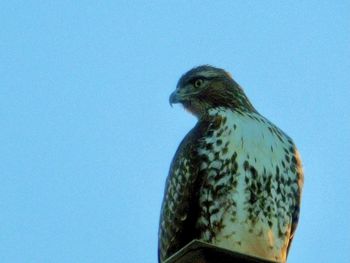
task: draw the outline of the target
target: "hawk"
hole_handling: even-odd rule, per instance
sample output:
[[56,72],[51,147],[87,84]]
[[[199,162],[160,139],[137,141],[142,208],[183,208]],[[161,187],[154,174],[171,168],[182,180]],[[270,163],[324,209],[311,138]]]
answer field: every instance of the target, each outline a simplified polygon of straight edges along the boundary
[[206,65],[191,69],[181,77],[174,92],[170,95],[170,103],[180,103],[198,118],[198,122],[182,141],[172,161],[166,184],[160,219],[158,253],[159,262],[163,262],[180,249],[194,239],[198,239],[220,247],[245,254],[279,262],[285,262],[298,222],[303,181],[303,174],[300,157],[292,139],[255,109],[241,88],[225,70]]

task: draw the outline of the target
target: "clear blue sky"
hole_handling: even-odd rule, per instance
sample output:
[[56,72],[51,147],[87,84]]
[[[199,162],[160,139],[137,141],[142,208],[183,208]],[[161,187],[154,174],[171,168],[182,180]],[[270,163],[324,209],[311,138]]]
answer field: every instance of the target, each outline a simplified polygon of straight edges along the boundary
[[243,87],[257,109],[291,136],[296,142],[303,158],[305,173],[305,185],[300,223],[288,262],[348,262],[350,255],[350,153],[350,1],[94,1],[0,1],[0,257],[2,262],[156,262],[158,220],[165,180],[171,159],[181,139],[197,120],[179,107],[169,108],[168,98],[181,74],[198,64],[210,64],[227,69]]

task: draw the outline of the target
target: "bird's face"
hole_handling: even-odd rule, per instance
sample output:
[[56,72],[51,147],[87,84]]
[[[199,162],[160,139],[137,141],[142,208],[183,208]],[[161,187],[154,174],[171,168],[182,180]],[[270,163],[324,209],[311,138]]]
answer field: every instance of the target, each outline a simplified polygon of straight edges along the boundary
[[170,104],[177,103],[181,103],[188,110],[199,118],[207,116],[209,109],[217,107],[240,108],[246,105],[245,100],[252,107],[245,95],[243,91],[227,72],[222,69],[209,66],[200,66],[189,71],[180,78],[176,90],[171,95],[169,99]]

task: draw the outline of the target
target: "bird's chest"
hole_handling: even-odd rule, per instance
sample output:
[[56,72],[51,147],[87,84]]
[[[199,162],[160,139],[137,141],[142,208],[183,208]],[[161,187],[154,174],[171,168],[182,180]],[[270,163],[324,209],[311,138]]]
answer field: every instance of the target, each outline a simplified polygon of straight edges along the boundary
[[[202,178],[202,182],[199,199],[200,209],[200,216],[196,226],[201,230],[203,240],[215,243],[228,248],[233,245],[237,247],[242,246],[251,239],[258,240],[259,236],[262,242],[276,248],[276,240],[279,235],[284,240],[290,226],[290,212],[291,201],[287,199],[289,189],[284,187],[284,180],[288,181],[288,171],[283,165],[287,141],[273,132],[269,123],[264,119],[257,116],[244,116],[232,113],[218,115],[203,140],[198,152],[201,157],[200,173]],[[260,244],[256,246],[261,248]]]

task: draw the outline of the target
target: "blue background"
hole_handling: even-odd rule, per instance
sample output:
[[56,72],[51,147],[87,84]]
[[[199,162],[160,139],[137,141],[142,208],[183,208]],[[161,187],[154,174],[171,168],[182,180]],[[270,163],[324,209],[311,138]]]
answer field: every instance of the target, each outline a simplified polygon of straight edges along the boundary
[[348,262],[350,255],[350,156],[349,152],[350,118],[350,1],[111,1],[62,1],[0,1],[0,249],[0,262],[156,262],[158,220],[165,180],[171,159],[181,139],[196,122],[195,118],[178,107],[169,108],[168,98],[181,74],[196,65],[210,64],[227,69],[243,87],[257,109],[291,136],[296,142],[302,155],[305,172],[305,185],[300,222],[288,262]]

